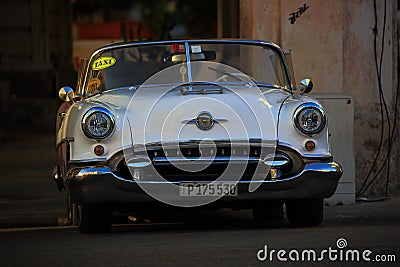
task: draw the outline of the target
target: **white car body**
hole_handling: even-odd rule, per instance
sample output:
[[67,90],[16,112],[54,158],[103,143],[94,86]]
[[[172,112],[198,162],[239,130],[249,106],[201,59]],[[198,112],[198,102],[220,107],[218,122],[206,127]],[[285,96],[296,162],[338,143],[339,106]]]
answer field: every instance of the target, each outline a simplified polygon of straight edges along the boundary
[[[82,67],[80,83],[75,94],[71,88],[62,88],[59,95],[68,102],[61,108],[57,132],[58,165],[55,171],[55,178],[59,188],[68,190],[71,202],[80,206],[81,218],[80,231],[85,232],[109,230],[109,220],[101,227],[95,227],[91,219],[105,215],[98,206],[115,208],[121,204],[153,206],[158,202],[180,207],[209,206],[255,209],[255,217],[268,218],[272,211],[260,212],[260,205],[280,210],[286,202],[289,219],[294,225],[318,225],[322,219],[322,199],[333,195],[342,172],[340,166],[333,162],[329,147],[329,137],[325,111],[315,99],[302,95],[313,86],[306,80],[300,95],[295,93],[284,54],[276,45],[262,41],[230,40],[182,40],[117,44],[102,48],[95,52],[87,65]],[[156,65],[151,57],[160,59],[160,64],[168,63],[168,67],[147,77],[146,81],[139,84],[110,86],[110,81],[117,84],[117,68],[132,63],[136,72],[144,72],[149,62]],[[224,56],[230,58],[229,48],[240,54],[240,62],[235,67],[222,65]],[[235,185],[235,194],[214,194],[215,189],[221,189],[224,183]],[[198,185],[207,195],[190,197],[180,194]],[[294,210],[300,210],[299,203],[317,212],[306,215],[312,219],[302,219]],[[229,169],[229,164],[239,168],[220,180],[221,167]],[[264,51],[268,51],[266,63],[258,62],[253,66],[252,60],[259,58]],[[141,55],[116,57],[125,49],[130,49]],[[265,65],[266,70],[277,73],[264,75],[259,69]],[[141,53],[154,46],[155,53]],[[267,79],[260,84],[253,76]],[[277,84],[270,82],[268,77],[276,77]],[[186,169],[199,167],[198,172]],[[237,66],[246,66],[238,71]],[[210,185],[216,181],[215,188]],[[178,81],[161,83],[169,80]]]

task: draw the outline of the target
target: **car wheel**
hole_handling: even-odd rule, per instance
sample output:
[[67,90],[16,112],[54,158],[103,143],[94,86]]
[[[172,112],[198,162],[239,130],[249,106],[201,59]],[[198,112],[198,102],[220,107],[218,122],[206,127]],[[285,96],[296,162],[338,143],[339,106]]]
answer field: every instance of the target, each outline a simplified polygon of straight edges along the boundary
[[78,229],[81,233],[100,233],[109,232],[111,228],[112,224],[112,209],[110,205],[79,205],[79,211],[80,219]]
[[67,195],[68,209],[68,224],[74,226],[78,226],[80,217],[79,216],[79,211],[78,206],[76,203],[72,203],[71,199],[70,194]]
[[253,208],[253,218],[256,223],[269,225],[273,225],[273,224],[281,221],[283,217],[283,203],[279,202],[274,202],[270,203],[266,203],[260,204],[254,207]]
[[300,227],[309,226],[317,226],[321,224],[323,217],[323,199],[303,199],[301,200],[293,200],[285,202],[287,216],[289,221],[292,226],[302,226]]

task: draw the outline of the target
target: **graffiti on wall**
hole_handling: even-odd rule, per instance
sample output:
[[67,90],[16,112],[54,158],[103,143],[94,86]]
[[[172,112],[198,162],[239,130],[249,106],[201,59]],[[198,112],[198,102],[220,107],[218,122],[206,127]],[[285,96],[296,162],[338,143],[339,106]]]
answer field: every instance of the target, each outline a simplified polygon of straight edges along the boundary
[[294,24],[299,17],[304,13],[306,12],[306,11],[309,7],[310,6],[305,3],[304,5],[298,8],[297,12],[290,13],[290,15],[289,20],[291,24]]

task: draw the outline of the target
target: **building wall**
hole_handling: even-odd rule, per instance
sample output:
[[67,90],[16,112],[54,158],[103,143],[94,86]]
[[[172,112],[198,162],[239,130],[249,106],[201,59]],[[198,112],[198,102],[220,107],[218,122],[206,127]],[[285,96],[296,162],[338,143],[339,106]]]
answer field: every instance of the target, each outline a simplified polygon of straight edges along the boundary
[[15,132],[21,130],[32,132],[54,131],[55,114],[58,106],[57,93],[59,86],[68,84],[72,85],[75,77],[72,60],[71,22],[70,1],[66,0],[59,1],[45,0],[26,1],[1,0],[0,7],[2,14],[0,18],[0,113],[3,118],[0,122],[0,132]]
[[[240,38],[263,39],[277,43],[286,51],[291,51],[297,81],[303,78],[312,77],[314,84],[313,94],[328,93],[349,94],[353,96],[355,113],[355,142],[356,190],[361,189],[364,182],[367,177],[378,151],[377,168],[373,169],[368,179],[372,180],[380,166],[384,163],[385,157],[388,152],[388,127],[393,128],[398,71],[397,66],[398,53],[397,48],[397,0],[386,0],[386,24],[383,30],[384,13],[384,1],[376,1],[377,27],[376,43],[379,67],[382,44],[383,50],[381,74],[382,79],[382,94],[387,105],[389,120],[382,118],[378,80],[375,66],[374,43],[375,9],[373,0],[345,0],[331,1],[309,0],[240,0]],[[391,168],[388,185],[388,195],[400,195],[399,177],[395,168],[400,165],[399,148],[399,139],[394,137],[393,144],[390,150]],[[375,181],[362,195],[373,197],[386,196],[387,172],[386,164],[381,173],[377,175]],[[395,127],[395,136],[399,135],[399,127]],[[379,149],[381,136],[383,136],[381,149]],[[293,16],[297,13],[298,17],[294,21]],[[383,32],[385,36],[382,42]]]

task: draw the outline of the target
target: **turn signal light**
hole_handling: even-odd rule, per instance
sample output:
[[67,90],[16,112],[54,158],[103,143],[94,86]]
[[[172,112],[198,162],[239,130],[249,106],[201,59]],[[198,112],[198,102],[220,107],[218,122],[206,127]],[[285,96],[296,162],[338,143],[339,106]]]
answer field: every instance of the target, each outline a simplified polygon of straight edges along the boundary
[[102,145],[98,145],[94,147],[94,153],[98,156],[99,156],[103,155],[105,150],[103,146]]
[[308,151],[313,151],[315,148],[315,143],[312,141],[307,141],[305,144],[305,149]]

